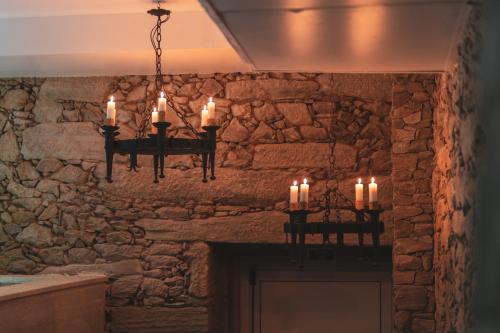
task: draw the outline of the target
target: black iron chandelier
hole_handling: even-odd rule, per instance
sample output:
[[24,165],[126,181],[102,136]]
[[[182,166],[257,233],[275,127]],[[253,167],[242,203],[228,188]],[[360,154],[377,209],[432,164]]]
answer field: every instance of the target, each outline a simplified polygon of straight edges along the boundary
[[[215,180],[216,131],[221,127],[216,125],[215,116],[215,105],[211,97],[201,113],[201,127],[204,131],[199,133],[188,121],[179,107],[175,105],[171,97],[163,91],[163,76],[161,66],[162,47],[161,49],[162,33],[161,28],[163,23],[167,22],[170,18],[171,12],[160,7],[160,0],[157,7],[147,12],[156,18],[156,23],[150,34],[151,43],[154,49],[156,61],[155,86],[155,92],[152,96],[158,96],[155,107],[155,99],[147,101],[147,107],[135,139],[117,140],[119,127],[116,123],[116,107],[112,95],[107,105],[106,120],[102,127],[105,139],[106,171],[106,178],[108,182],[112,182],[112,167],[114,154],[130,155],[129,171],[137,171],[137,155],[149,155],[153,156],[154,182],[158,184],[158,178],[165,178],[164,170],[165,160],[169,155],[201,155],[202,163],[202,181],[207,183],[207,171],[210,167],[210,179]],[[194,135],[195,139],[167,137],[167,131],[171,124],[165,120],[167,111],[174,112]],[[147,130],[151,123],[151,131]]]
[[[364,188],[360,177],[355,185],[355,199],[354,203],[341,192],[339,188],[341,173],[336,167],[335,147],[337,141],[335,135],[335,122],[333,92],[334,83],[331,75],[330,82],[332,100],[331,101],[332,106],[330,115],[328,168],[326,175],[325,190],[321,198],[324,204],[322,208],[324,212],[322,222],[308,222],[308,215],[315,212],[309,209],[309,185],[306,178],[300,186],[295,181],[290,188],[290,205],[288,210],[289,220],[284,226],[286,241],[290,246],[290,253],[292,260],[302,267],[307,256],[307,251],[313,247],[306,247],[306,235],[322,235],[321,252],[337,257],[342,251],[344,246],[344,235],[354,233],[357,237],[360,258],[364,257],[364,240],[365,234],[372,235],[373,257],[377,261],[380,247],[380,236],[384,231],[384,224],[380,219],[380,214],[384,211],[378,203],[377,184],[372,176],[368,189],[369,204],[365,207],[364,196]],[[356,217],[352,220],[342,221],[340,211],[349,211]],[[335,242],[330,238],[335,235]],[[371,162],[368,169],[371,170]]]

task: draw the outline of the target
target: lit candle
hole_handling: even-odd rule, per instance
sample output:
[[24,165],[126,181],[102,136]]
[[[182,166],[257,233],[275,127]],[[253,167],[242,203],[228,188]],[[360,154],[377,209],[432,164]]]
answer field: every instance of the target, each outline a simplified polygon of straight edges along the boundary
[[201,126],[203,127],[208,125],[208,112],[207,105],[204,105],[204,106],[201,112]]
[[300,203],[301,209],[307,210],[308,209],[309,197],[309,184],[307,184],[307,180],[308,179],[304,178],[303,184],[300,185]]
[[297,184],[297,181],[294,181],[292,186],[290,186],[290,210],[297,210],[299,206],[298,202],[299,196],[299,188]]
[[372,209],[376,209],[378,208],[377,197],[377,185],[375,182],[375,181],[374,177],[371,178],[371,182],[369,185],[369,208]]
[[164,98],[164,93],[162,92],[161,91],[160,96],[158,99],[158,113],[159,111],[158,117],[158,121],[164,122],[165,121],[166,105],[166,98]]
[[106,125],[115,126],[116,122],[116,110],[115,105],[114,98],[112,95],[107,103],[106,121],[105,122]]
[[152,113],[151,120],[152,125],[151,130],[151,134],[157,134],[158,129],[157,128],[157,127],[152,124],[159,122],[158,121],[158,113],[156,107],[155,107]]
[[364,186],[362,183],[361,178],[358,178],[358,182],[359,183],[355,184],[355,208],[359,210],[363,209],[364,207],[364,201],[363,196]]
[[215,104],[213,101],[212,97],[210,97],[207,105],[208,107],[208,119],[207,123],[210,125],[215,125]]

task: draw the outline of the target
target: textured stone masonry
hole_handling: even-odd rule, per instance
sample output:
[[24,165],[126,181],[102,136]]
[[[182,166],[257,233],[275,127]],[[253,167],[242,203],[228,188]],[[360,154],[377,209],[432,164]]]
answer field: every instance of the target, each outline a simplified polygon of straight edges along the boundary
[[[167,178],[159,185],[152,184],[151,159],[141,158],[139,173],[128,173],[126,156],[115,156],[114,184],[104,182],[103,138],[97,130],[104,117],[105,102],[111,93],[116,97],[121,138],[134,138],[146,107],[145,98],[152,95],[154,86],[152,77],[143,76],[95,78],[4,79],[0,81],[0,271],[11,273],[75,273],[87,271],[105,272],[110,278],[108,299],[110,331],[138,331],[156,321],[158,330],[173,328],[184,331],[204,331],[207,325],[209,248],[206,241],[233,242],[282,243],[282,224],[286,217],[281,211],[286,207],[287,189],[292,180],[308,176],[312,185],[312,206],[317,205],[324,185],[331,117],[330,112],[334,110],[334,130],[339,143],[335,151],[343,187],[352,198],[351,186],[358,175],[368,175],[368,165],[380,181],[380,197],[386,209],[387,232],[382,239],[383,244],[392,244],[392,191],[390,154],[391,144],[391,77],[380,75],[334,75],[334,87],[330,86],[330,75],[265,73],[255,74],[228,73],[230,74],[165,76],[165,90],[172,94],[175,102],[195,127],[199,127],[199,112],[209,95],[213,95],[217,104],[217,119],[222,128],[218,133],[217,182],[201,183],[200,160],[191,156],[167,158]],[[180,137],[193,137],[180,121],[169,113],[173,126],[171,134]]]
[[398,332],[435,332],[434,314],[435,309],[433,259],[434,211],[432,197],[432,173],[434,165],[434,144],[432,126],[434,105],[433,96],[436,88],[434,75],[406,75],[395,77],[393,90],[392,127],[392,176],[394,189],[393,196],[394,249],[393,254],[394,329]]
[[[288,187],[292,180],[307,176],[311,182],[311,204],[319,217],[319,199],[325,185],[329,134],[332,108],[340,186],[349,198],[354,196],[354,181],[359,176],[374,175],[378,179],[387,230],[382,239],[382,244],[394,246],[394,319],[396,332],[434,332],[434,280],[433,265],[434,237],[434,212],[431,186],[434,163],[433,116],[436,75],[386,75],[334,74],[332,88],[329,74],[301,73],[220,73],[209,75],[166,75],[164,88],[195,126],[199,128],[199,112],[210,94],[215,97],[219,125],[216,182],[201,183],[200,160],[194,157],[167,157],[166,179],[157,185],[152,183],[151,159],[140,158],[140,172],[127,172],[127,156],[115,156],[114,183],[105,182],[103,139],[98,131],[108,96],[113,94],[117,101],[120,138],[134,138],[154,85],[150,76],[100,78],[0,79],[0,273],[75,273],[87,271],[105,272],[110,278],[108,297],[109,330],[118,332],[147,331],[154,320],[157,332],[171,330],[199,332],[208,330],[209,287],[207,283],[210,252],[207,242],[282,243]],[[193,137],[181,122],[173,118],[172,136]]]

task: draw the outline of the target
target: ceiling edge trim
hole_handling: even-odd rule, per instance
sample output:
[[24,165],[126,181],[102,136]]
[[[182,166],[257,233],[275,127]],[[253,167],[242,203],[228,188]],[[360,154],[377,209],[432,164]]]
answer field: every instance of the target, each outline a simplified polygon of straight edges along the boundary
[[231,32],[224,21],[221,14],[218,12],[210,1],[211,0],[199,0],[200,4],[206,12],[223,34],[228,42],[233,48],[240,58],[250,66],[252,71],[257,70],[255,65],[245,50],[236,38]]

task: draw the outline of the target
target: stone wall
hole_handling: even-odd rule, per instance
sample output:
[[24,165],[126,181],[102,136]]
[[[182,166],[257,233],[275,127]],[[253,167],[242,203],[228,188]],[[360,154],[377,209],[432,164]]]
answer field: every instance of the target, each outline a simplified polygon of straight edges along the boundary
[[433,177],[434,198],[436,213],[435,257],[436,285],[436,312],[437,332],[468,332],[472,323],[471,310],[470,306],[472,297],[474,267],[472,258],[476,188],[476,149],[478,142],[477,120],[480,94],[478,88],[480,30],[478,22],[480,14],[478,8],[471,10],[457,54],[457,62],[452,72],[441,75],[437,82],[437,105],[434,119],[435,123],[434,131],[436,148],[436,166]]
[[[175,96],[174,100],[194,125],[199,127],[199,111],[209,96],[214,96],[217,104],[217,117],[222,127],[218,134],[217,181],[201,183],[200,160],[194,157],[168,157],[166,179],[154,185],[150,159],[141,159],[139,172],[127,172],[127,156],[115,157],[114,184],[104,182],[103,139],[98,130],[106,100],[111,93],[117,100],[120,137],[134,137],[146,99],[153,91],[153,77],[143,76],[92,78],[5,79],[0,81],[0,272],[19,273],[102,271],[110,276],[108,299],[108,322],[112,331],[140,331],[154,322],[158,331],[198,332],[207,330],[210,293],[207,281],[210,257],[210,242],[253,243],[282,243],[288,187],[292,180],[307,176],[311,181],[312,206],[319,214],[318,202],[325,185],[330,109],[334,109],[335,134],[338,140],[336,154],[343,191],[352,199],[356,177],[372,175],[378,178],[381,205],[388,210],[382,216],[387,228],[381,243],[395,246],[395,300],[398,331],[431,331],[433,327],[432,246],[432,202],[430,198],[430,177],[432,170],[432,112],[433,76],[407,76],[334,74],[332,88],[329,74],[270,73],[248,74],[230,74],[166,76],[165,90]],[[172,116],[173,134],[179,137],[193,137],[181,123]],[[393,204],[396,229],[392,227]],[[396,107],[392,111],[393,87]]]
[[433,243],[434,225],[432,191],[432,173],[434,162],[433,118],[434,102],[432,98],[436,88],[434,75],[405,75],[395,77],[393,93],[392,124],[392,162],[394,229],[393,257],[394,323],[396,332],[435,332],[434,311],[435,307],[434,300]]

